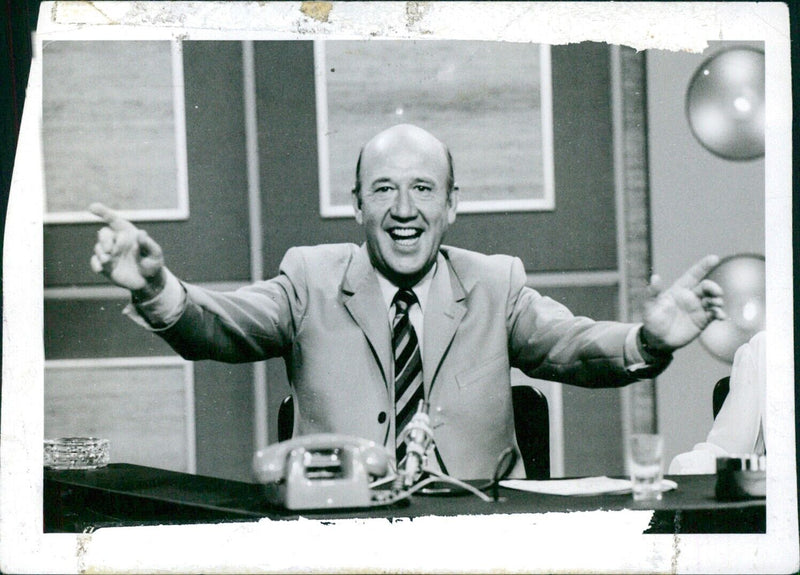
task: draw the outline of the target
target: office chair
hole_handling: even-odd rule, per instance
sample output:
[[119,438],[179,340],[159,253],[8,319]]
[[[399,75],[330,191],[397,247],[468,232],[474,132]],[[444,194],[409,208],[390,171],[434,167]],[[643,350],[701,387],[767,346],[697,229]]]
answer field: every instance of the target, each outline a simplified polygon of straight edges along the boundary
[[293,402],[293,397],[288,394],[282,401],[279,407],[278,416],[278,441],[284,441],[292,438],[294,419]]
[[730,381],[730,377],[727,376],[720,379],[714,386],[712,397],[712,403],[713,417],[716,418],[729,392]]
[[[516,436],[525,469],[527,479],[550,479],[549,429],[549,409],[546,396],[538,389],[528,385],[517,385],[512,387],[512,398]],[[278,441],[291,439],[294,421],[293,398],[289,394],[280,404],[278,414]]]
[[512,389],[512,401],[513,405],[516,437],[524,465],[526,478],[541,480],[550,478],[549,412],[549,408],[546,396],[538,389],[529,385],[514,385]]

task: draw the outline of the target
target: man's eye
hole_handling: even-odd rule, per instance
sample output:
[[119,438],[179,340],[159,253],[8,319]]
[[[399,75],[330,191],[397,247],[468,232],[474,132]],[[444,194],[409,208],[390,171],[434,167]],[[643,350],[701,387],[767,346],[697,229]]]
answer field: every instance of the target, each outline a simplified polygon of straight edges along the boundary
[[419,192],[428,193],[432,192],[433,188],[431,186],[424,184],[418,184],[414,186],[414,189]]
[[376,188],[373,189],[373,193],[385,193],[391,191],[391,187],[387,185],[383,186],[380,186]]

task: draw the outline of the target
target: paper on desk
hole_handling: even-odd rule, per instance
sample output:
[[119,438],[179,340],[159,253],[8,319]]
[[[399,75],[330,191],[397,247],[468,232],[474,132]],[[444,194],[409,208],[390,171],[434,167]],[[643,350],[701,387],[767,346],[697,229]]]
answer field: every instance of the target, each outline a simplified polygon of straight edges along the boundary
[[[500,482],[501,486],[508,488],[531,492],[556,495],[578,496],[582,495],[625,494],[631,492],[631,480],[616,479],[603,476],[574,479],[552,480],[505,480]],[[662,492],[677,488],[677,484],[672,480],[662,479]]]

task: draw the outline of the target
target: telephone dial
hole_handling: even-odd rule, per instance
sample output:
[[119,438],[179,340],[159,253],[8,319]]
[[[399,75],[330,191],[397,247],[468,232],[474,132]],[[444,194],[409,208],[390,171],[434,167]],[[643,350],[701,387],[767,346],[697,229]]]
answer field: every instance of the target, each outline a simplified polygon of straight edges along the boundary
[[313,509],[355,508],[391,504],[406,498],[434,482],[446,482],[473,493],[486,501],[492,501],[482,491],[427,466],[428,453],[434,441],[425,404],[421,402],[417,412],[397,440],[406,443],[406,456],[395,466],[395,458],[382,446],[363,438],[337,434],[313,434],[277,443],[256,452],[253,461],[253,469],[257,480],[264,485],[266,499],[272,503],[292,510]]

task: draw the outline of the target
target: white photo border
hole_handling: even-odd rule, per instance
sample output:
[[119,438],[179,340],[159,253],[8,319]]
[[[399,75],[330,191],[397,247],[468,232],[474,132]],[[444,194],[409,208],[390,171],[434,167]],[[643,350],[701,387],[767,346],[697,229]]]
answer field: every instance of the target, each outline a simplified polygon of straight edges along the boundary
[[[6,222],[4,266],[2,427],[0,437],[0,567],[3,572],[59,573],[100,572],[329,572],[333,571],[484,572],[703,572],[752,573],[797,572],[799,559],[796,479],[792,265],[792,194],[790,43],[788,7],[782,3],[603,3],[557,3],[511,2],[419,3],[422,16],[411,20],[406,2],[260,3],[246,2],[42,2]],[[766,222],[768,372],[766,428],[770,438],[770,470],[767,474],[767,532],[763,534],[643,535],[653,513],[640,510],[450,517],[421,517],[413,520],[269,521],[231,524],[108,528],[85,534],[43,534],[42,524],[43,350],[43,187],[37,116],[41,107],[41,40],[62,38],[227,40],[298,39],[338,36],[350,38],[377,34],[393,37],[523,39],[551,44],[602,40],[639,49],[703,50],[711,39],[764,40],[767,66]],[[313,12],[309,7],[332,7],[332,16]]]

